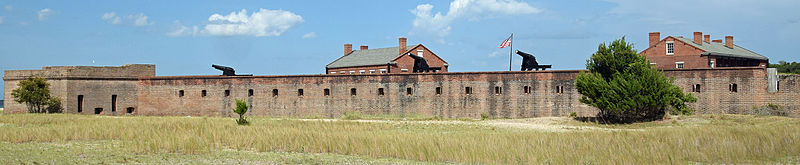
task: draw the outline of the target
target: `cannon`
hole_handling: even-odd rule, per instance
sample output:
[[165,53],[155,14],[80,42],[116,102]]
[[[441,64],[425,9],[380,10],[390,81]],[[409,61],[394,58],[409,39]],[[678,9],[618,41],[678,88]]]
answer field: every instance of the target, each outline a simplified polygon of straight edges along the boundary
[[234,69],[230,67],[218,65],[212,64],[212,67],[218,70],[223,71],[223,76],[251,76],[251,74],[241,75],[236,75]]
[[536,60],[535,56],[532,55],[518,50],[516,50],[516,54],[517,54],[523,57],[522,65],[521,67],[521,71],[530,71],[534,69],[537,70],[541,69],[544,70],[547,68],[551,68],[553,66],[549,65],[539,65],[537,61]]
[[413,71],[414,73],[425,72],[431,71],[431,69],[424,58],[416,55],[410,54],[408,55],[414,59],[414,64]]

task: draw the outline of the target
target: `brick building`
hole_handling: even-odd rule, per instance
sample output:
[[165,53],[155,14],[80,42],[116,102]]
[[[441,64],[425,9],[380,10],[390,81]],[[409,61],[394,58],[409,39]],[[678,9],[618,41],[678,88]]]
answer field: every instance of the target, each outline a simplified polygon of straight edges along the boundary
[[449,64],[422,44],[418,44],[407,49],[406,38],[398,38],[398,47],[381,48],[375,49],[370,49],[365,45],[360,46],[360,50],[352,50],[352,44],[344,44],[344,55],[326,65],[326,74],[374,74],[397,73],[411,73],[414,66],[414,59],[407,55],[412,54],[425,58],[429,66],[436,72],[447,72]]
[[768,63],[768,58],[759,54],[734,44],[733,36],[725,36],[725,43],[720,40],[710,40],[710,35],[705,35],[701,32],[694,32],[692,39],[681,37],[668,36],[661,40],[659,32],[651,32],[649,35],[649,47],[639,54],[645,55],[652,65],[656,65],[660,69],[685,69],[706,68],[729,67],[759,67],[766,68]]

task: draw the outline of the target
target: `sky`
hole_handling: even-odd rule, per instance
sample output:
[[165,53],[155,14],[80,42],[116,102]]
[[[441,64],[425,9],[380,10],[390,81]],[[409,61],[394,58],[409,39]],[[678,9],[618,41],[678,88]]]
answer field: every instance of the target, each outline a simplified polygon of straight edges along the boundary
[[[796,47],[800,43],[800,1],[796,0],[680,0],[666,1],[608,0],[530,1],[522,0],[380,1],[369,0],[347,1],[258,1],[254,0],[216,1],[195,0],[187,1],[139,0],[135,1],[43,0],[0,0],[0,70],[40,69],[44,66],[117,66],[125,64],[155,64],[158,76],[189,75],[215,75],[221,72],[210,67],[211,63],[232,66],[238,73],[262,75],[324,74],[325,65],[343,55],[343,44],[367,45],[371,48],[396,47],[398,37],[408,37],[408,45],[423,44],[449,63],[451,72],[481,71],[502,71],[508,69],[509,48],[497,48],[501,41],[514,34],[513,48],[533,54],[541,64],[553,64],[553,69],[583,69],[589,56],[596,51],[599,44],[624,37],[640,51],[648,45],[648,32],[661,32],[661,37],[672,36],[692,37],[692,32],[699,31],[711,35],[711,39],[721,39],[731,34],[736,44],[770,58],[771,63],[779,61],[799,61]],[[514,56],[514,70],[519,70],[521,58]]]

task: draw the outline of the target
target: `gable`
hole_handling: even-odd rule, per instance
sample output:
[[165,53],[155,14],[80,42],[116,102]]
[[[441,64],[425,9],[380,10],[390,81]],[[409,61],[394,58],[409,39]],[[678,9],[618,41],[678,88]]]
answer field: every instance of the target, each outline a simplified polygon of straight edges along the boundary
[[418,44],[408,49],[403,53],[399,55],[390,61],[396,61],[405,55],[411,53],[415,52],[420,48],[421,48],[430,53],[434,58],[427,57],[430,55],[428,55],[424,56],[425,59],[429,61],[432,60],[436,60],[440,61],[445,64],[449,64],[441,58],[432,51],[423,45],[422,44]]

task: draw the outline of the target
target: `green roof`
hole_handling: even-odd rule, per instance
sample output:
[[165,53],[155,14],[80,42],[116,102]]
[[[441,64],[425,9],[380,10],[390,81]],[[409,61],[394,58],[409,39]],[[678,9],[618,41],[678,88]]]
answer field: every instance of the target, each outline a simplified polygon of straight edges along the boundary
[[399,47],[391,47],[389,48],[384,48],[361,50],[354,50],[350,53],[326,65],[326,68],[340,68],[345,67],[364,66],[385,65],[390,63],[395,58],[399,55]]
[[768,58],[759,54],[746,49],[734,44],[733,48],[726,47],[724,43],[720,43],[710,42],[712,43],[703,42],[702,45],[697,44],[691,39],[679,37],[675,37],[678,39],[686,43],[706,51],[700,55],[720,56],[727,57],[744,58],[762,60],[768,60]]

